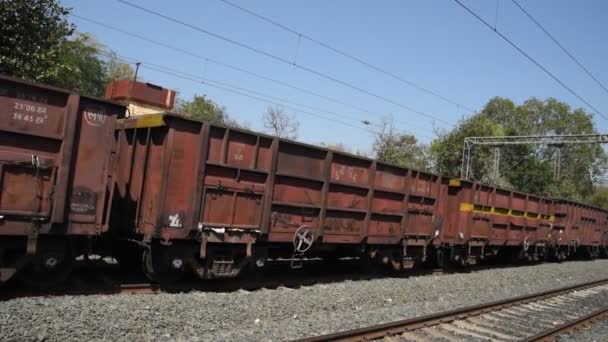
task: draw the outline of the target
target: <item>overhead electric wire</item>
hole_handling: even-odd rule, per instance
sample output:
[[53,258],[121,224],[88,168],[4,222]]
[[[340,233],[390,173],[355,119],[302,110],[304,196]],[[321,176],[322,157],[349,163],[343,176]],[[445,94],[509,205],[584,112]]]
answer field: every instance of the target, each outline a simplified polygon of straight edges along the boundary
[[[115,58],[128,63],[133,63],[137,62],[141,63],[141,67],[159,72],[215,88],[240,95],[285,108],[294,111],[321,118],[341,124],[366,131],[374,134],[378,134],[377,131],[325,116],[286,105],[283,103],[274,101],[270,101],[261,97],[248,94],[229,88],[239,88],[244,91],[254,93],[255,91],[248,90],[241,87],[234,86],[227,83],[206,79],[199,76],[175,70],[167,67],[145,62],[138,59],[117,55],[112,55],[112,53],[104,51],[98,52],[105,57]],[[258,95],[272,98],[280,101],[282,100],[271,96],[256,92]]]
[[571,53],[554,37],[527,11],[515,0],[511,1],[533,22],[566,54],[593,80],[608,94],[608,89],[601,82]]
[[296,86],[289,83],[268,77],[243,68],[232,65],[186,50],[170,45],[115,27],[87,18],[74,14],[70,14],[71,16],[115,31],[131,36],[150,43],[164,47],[201,60],[206,61],[237,71],[251,75],[262,79],[312,95],[323,99],[332,102],[364,112],[370,113],[370,111],[349,103]]
[[[335,98],[320,94],[316,92],[296,86],[286,82],[265,76],[249,70],[222,62],[218,60],[204,56],[194,52],[190,51],[171,45],[113,26],[88,18],[71,13],[70,16],[123,34],[163,47],[172,51],[176,51],[185,55],[221,66],[230,69],[256,77],[265,80],[305,93],[321,98],[327,101],[332,102],[360,111],[364,112],[370,115],[374,115],[371,111]],[[395,121],[424,130],[429,130],[428,128],[400,120]],[[367,124],[373,122],[366,118],[363,120],[357,117],[357,120]],[[429,137],[427,134],[423,136]]]
[[287,64],[339,84],[389,103],[407,110],[411,112],[437,121],[452,127],[456,127],[455,125],[435,116],[418,110],[406,105],[370,91],[364,89],[311,68],[296,64],[286,59],[267,52],[246,44],[209,31],[185,22],[168,16],[163,14],[124,0],[116,0],[116,1],[145,12],[181,25],[240,47],[283,63]]
[[[100,51],[99,53],[104,56],[110,58],[115,58],[128,63],[140,63],[140,67],[144,67],[148,69],[163,73],[219,89],[265,102],[298,112],[318,117],[344,125],[360,129],[375,134],[379,134],[379,131],[358,126],[351,123],[345,122],[321,115],[317,113],[305,111],[284,104],[287,103],[292,105],[308,107],[314,110],[316,108],[293,102],[270,95],[238,86],[233,85],[225,82],[214,80],[177,70],[169,67],[147,62],[137,59],[116,54],[110,51]],[[331,112],[325,112],[339,116],[345,117],[344,115]],[[275,101],[270,101],[260,98],[260,96],[269,98]],[[418,134],[430,139],[434,139],[433,137],[422,134]],[[256,96],[242,93],[242,91],[258,95]],[[401,131],[402,134],[407,134],[411,135],[412,133]],[[377,123],[373,125],[382,128]],[[224,87],[233,88],[228,89]],[[236,91],[232,89],[237,89]]]
[[306,111],[286,105],[283,103],[272,101],[256,96],[248,94],[235,90],[221,86],[216,85],[209,82],[210,81],[198,80],[193,78],[189,78],[185,76],[170,72],[159,68],[151,67],[145,64],[142,64],[143,67],[152,70],[167,74],[184,79],[203,84],[207,86],[211,87],[243,96],[263,102],[271,104],[288,109],[292,111],[301,113],[313,116],[337,123],[347,126],[365,131],[373,134],[377,134],[377,131],[363,127],[357,126],[350,123],[345,122],[311,112]]
[[517,45],[511,40],[499,31],[491,26],[487,21],[482,18],[459,0],[453,0],[462,7],[473,16],[498,35],[510,45],[538,67],[569,92],[590,108],[604,119],[608,120],[608,117],[603,114],[586,100],[581,96],[569,87],[562,81]]
[[284,30],[298,36],[298,39],[303,38],[316,44],[332,51],[342,56],[350,59],[358,63],[385,75],[417,89],[432,95],[444,101],[464,109],[470,112],[474,112],[475,111],[457,102],[438,93],[413,82],[362,59],[329,44],[321,41],[269,18],[245,8],[233,2],[226,0],[218,0],[237,9],[250,15],[258,18]]

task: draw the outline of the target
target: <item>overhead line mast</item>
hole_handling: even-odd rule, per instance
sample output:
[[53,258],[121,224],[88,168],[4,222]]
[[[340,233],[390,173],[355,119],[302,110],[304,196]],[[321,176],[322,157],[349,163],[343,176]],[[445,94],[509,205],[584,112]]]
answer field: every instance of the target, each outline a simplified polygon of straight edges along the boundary
[[608,143],[608,134],[574,134],[570,135],[537,135],[515,136],[487,136],[465,137],[463,145],[463,152],[461,170],[461,179],[470,180],[472,168],[471,166],[472,152],[475,145],[494,146],[493,177],[498,179],[498,172],[500,157],[500,146],[511,145],[539,145],[558,146],[556,153],[556,161],[554,173],[555,179],[559,178],[561,158],[561,147],[565,144],[603,144]]

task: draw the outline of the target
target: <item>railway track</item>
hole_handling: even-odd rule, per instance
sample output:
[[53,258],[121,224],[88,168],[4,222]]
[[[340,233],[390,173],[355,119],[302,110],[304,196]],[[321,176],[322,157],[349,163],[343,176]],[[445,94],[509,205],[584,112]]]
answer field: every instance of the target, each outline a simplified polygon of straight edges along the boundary
[[429,341],[551,341],[557,336],[591,321],[608,317],[608,278],[598,281],[590,282],[508,299],[390,323],[303,339],[298,342],[345,341],[369,341],[373,340],[422,342]]

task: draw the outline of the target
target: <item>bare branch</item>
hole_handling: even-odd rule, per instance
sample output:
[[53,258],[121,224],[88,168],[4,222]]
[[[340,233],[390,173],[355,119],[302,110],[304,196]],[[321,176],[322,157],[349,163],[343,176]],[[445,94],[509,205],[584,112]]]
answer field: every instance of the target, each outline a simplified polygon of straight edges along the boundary
[[273,107],[269,107],[264,115],[264,127],[268,130],[273,134],[281,138],[296,139],[299,127],[299,123],[295,117],[295,116],[289,114],[283,109],[277,106]]

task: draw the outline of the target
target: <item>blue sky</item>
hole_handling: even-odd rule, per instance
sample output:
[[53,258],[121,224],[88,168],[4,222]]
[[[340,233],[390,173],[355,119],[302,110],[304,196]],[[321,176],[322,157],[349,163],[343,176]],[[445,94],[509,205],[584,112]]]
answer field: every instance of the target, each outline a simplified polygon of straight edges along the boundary
[[[300,120],[299,140],[310,143],[342,143],[354,150],[370,151],[374,136],[368,131],[292,110],[292,107],[365,128],[359,120],[379,123],[383,116],[392,115],[399,129],[416,135],[421,141],[428,142],[433,136],[434,128],[450,128],[445,124],[408,110],[404,106],[453,124],[471,112],[372,70],[305,39],[298,41],[298,36],[242,12],[218,0],[186,0],[182,1],[134,0],[129,1],[288,60],[323,73],[388,99],[390,103],[202,33],[140,11],[114,0],[63,0],[62,4],[73,8],[74,14],[148,37],[210,59],[238,67],[326,96],[343,103],[338,103],[289,88],[169,49],[157,46],[73,17],[79,31],[92,33],[97,39],[121,55],[142,61],[144,65],[156,64],[278,98],[267,100],[277,103],[290,102],[288,110]],[[508,97],[519,103],[531,97],[541,98],[554,97],[575,107],[585,107],[581,102],[451,0],[409,1],[315,0],[297,1],[261,0],[257,1],[231,0],[239,5],[277,21],[311,37],[345,51],[474,110],[478,110],[493,96]],[[521,4],[607,86],[608,80],[606,64],[608,29],[608,2],[597,0],[580,2],[560,0],[518,0]],[[509,0],[500,0],[496,18],[496,1],[462,0],[465,4],[501,31],[603,113],[608,113],[608,95],[586,75]],[[195,94],[205,94],[226,108],[231,117],[241,122],[247,122],[253,130],[264,131],[262,116],[269,103],[148,69],[142,68],[140,74],[146,81],[177,90],[181,97],[188,98]],[[596,115],[595,120],[599,131],[608,132],[608,121]]]

